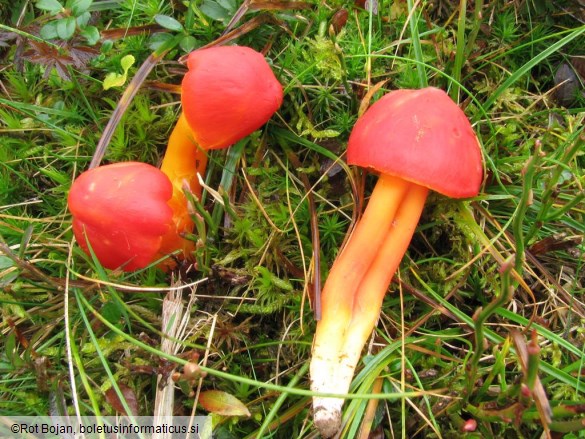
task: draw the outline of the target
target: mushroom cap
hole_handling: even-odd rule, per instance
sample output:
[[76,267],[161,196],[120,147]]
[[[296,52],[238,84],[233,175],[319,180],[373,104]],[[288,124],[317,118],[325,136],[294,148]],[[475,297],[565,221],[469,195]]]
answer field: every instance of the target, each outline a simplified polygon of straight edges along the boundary
[[146,267],[153,261],[159,250],[163,236],[171,229],[173,212],[167,203],[172,195],[172,186],[167,176],[154,166],[145,163],[133,162],[124,162],[98,167],[84,172],[72,183],[68,198],[68,205],[73,217],[73,230],[77,241],[84,251],[89,254],[88,242],[99,261],[105,267],[111,269],[121,268],[125,271],[131,271]]
[[482,153],[478,140],[465,114],[449,97],[444,91],[431,87],[418,90],[399,90],[388,93],[370,107],[357,121],[350,135],[347,152],[348,163],[399,177],[454,198],[472,197],[478,194],[483,177]]
[[262,54],[250,48],[242,46],[216,46],[209,48],[196,50],[188,56],[187,64],[189,69],[182,82],[182,100],[183,110],[198,144],[205,149],[214,149],[225,148],[252,133],[266,123],[280,106],[283,99],[283,89]]

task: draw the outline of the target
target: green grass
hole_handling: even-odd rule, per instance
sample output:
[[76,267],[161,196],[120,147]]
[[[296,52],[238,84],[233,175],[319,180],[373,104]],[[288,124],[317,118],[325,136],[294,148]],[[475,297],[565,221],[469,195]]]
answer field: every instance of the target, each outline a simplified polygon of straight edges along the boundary
[[[345,406],[342,437],[363,437],[368,428],[380,437],[544,437],[583,438],[580,410],[585,401],[583,375],[585,353],[584,246],[585,99],[582,85],[570,108],[560,107],[553,96],[554,76],[561,63],[572,62],[585,73],[577,58],[585,55],[585,25],[580,22],[576,2],[405,2],[377,1],[377,11],[361,9],[351,1],[309,2],[306,9],[289,9],[286,1],[267,11],[249,10],[235,26],[236,36],[229,41],[264,51],[285,91],[284,105],[266,126],[229,151],[212,151],[205,181],[210,188],[222,187],[223,207],[207,192],[197,207],[205,222],[205,245],[198,254],[199,269],[165,274],[154,266],[131,274],[105,270],[74,243],[66,199],[72,180],[86,169],[121,97],[136,92],[108,141],[103,162],[141,160],[158,166],[179,109],[179,96],[162,86],[179,85],[186,68],[177,62],[191,43],[198,48],[219,39],[242,1],[188,1],[180,3],[93,0],[91,24],[108,37],[91,47],[78,28],[72,41],[44,41],[38,28],[61,17],[21,1],[0,11],[0,311],[0,414],[52,414],[57,400],[71,413],[107,415],[117,411],[105,392],[112,388],[129,411],[128,390],[136,396],[139,415],[152,415],[157,373],[198,360],[206,376],[194,383],[179,376],[175,410],[188,415],[196,402],[193,391],[219,389],[238,397],[253,415],[249,418],[216,416],[218,437],[317,437],[311,421],[308,368],[315,323],[309,299],[314,237],[310,220],[316,219],[320,235],[321,274],[323,282],[356,215],[355,187],[361,180],[343,161],[347,139],[368,89],[384,81],[372,99],[397,88],[441,87],[457,100],[473,123],[483,150],[487,170],[479,197],[459,202],[431,194],[398,276],[387,294],[373,341],[363,355]],[[160,350],[163,300],[170,286],[195,284],[196,299],[189,311],[189,330],[176,354]],[[120,61],[126,54],[136,57],[125,86],[103,90],[102,81],[109,72],[121,73]],[[183,29],[166,29],[167,37],[145,31],[140,26],[154,25],[160,14],[175,18]],[[346,8],[347,20],[336,32],[330,25],[335,13]],[[138,72],[151,69],[137,91],[127,87]],[[92,56],[76,64],[69,61],[73,49]],[[552,421],[546,426],[538,407],[551,406]],[[144,64],[155,48],[163,59],[151,65]],[[365,178],[366,202],[375,177]],[[475,431],[462,432],[472,419],[477,423]],[[66,63],[60,72],[53,68],[55,62]],[[191,287],[182,294],[186,306]],[[208,413],[198,404],[196,414]]]

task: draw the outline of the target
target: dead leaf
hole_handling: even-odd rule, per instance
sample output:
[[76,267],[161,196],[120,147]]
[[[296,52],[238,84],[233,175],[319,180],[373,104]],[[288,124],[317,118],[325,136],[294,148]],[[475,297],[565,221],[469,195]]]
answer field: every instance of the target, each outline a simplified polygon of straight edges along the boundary
[[387,81],[387,79],[376,84],[369,89],[364,97],[360,103],[360,106],[358,112],[358,116],[359,116],[363,115],[370,105],[370,102],[373,96]]
[[249,4],[249,8],[252,10],[283,10],[306,9],[310,9],[314,7],[312,3],[297,1],[272,1],[252,0]]
[[580,77],[582,81],[585,81],[585,57],[581,56],[576,56],[571,58],[571,63],[574,67],[575,71]]
[[580,84],[577,76],[572,67],[567,63],[562,63],[558,69],[554,77],[555,89],[554,97],[560,106],[570,107],[576,98],[580,88]]
[[30,49],[23,54],[23,58],[33,63],[42,65],[46,67],[44,78],[48,77],[52,69],[55,68],[60,77],[65,80],[70,80],[70,77],[66,67],[74,64],[73,59],[68,55],[55,47],[39,41],[29,41]]
[[234,396],[226,392],[217,390],[202,391],[199,397],[199,403],[206,411],[224,416],[241,416],[250,417],[251,415],[247,407],[239,400]]
[[69,46],[69,54],[76,68],[81,70],[85,70],[90,60],[99,54],[99,50],[95,47],[83,46]]
[[335,13],[331,19],[331,25],[334,33],[337,34],[344,28],[347,22],[349,14],[347,9],[342,8]]
[[580,244],[583,240],[583,238],[579,236],[573,237],[567,237],[566,234],[561,233],[546,237],[536,242],[529,247],[528,251],[534,256],[541,255],[554,251],[560,251],[572,249]]
[[[118,383],[118,387],[122,395],[126,402],[126,404],[131,411],[134,416],[138,416],[138,404],[135,392],[128,386],[122,383]],[[116,390],[112,387],[105,392],[105,398],[108,403],[119,413],[126,415],[128,415],[122,403]]]
[[11,47],[14,43],[13,42],[17,37],[17,33],[1,31],[0,34],[0,48],[7,48]]
[[55,68],[60,77],[65,80],[70,80],[70,76],[67,67],[72,66],[79,70],[85,70],[89,61],[99,53],[98,49],[93,47],[73,45],[69,43],[63,43],[58,46],[47,44],[43,42],[31,40],[29,43],[30,48],[23,54],[23,58],[31,62],[42,65],[46,67],[44,78],[48,77],[53,68]]

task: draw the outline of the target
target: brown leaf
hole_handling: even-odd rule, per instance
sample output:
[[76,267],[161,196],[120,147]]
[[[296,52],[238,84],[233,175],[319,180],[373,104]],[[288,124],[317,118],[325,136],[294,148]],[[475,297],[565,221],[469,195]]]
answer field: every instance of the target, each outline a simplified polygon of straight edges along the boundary
[[360,106],[358,112],[358,116],[359,116],[363,115],[370,105],[370,102],[373,96],[379,89],[383,87],[383,86],[387,81],[388,80],[384,80],[380,82],[379,82],[370,88],[360,103]]
[[[138,404],[137,400],[136,395],[132,389],[128,386],[122,383],[118,383],[118,386],[127,405],[130,410],[132,415],[138,415]],[[119,413],[126,415],[128,415],[121,400],[120,399],[118,394],[114,388],[112,387],[105,392],[105,398],[108,403]]]
[[164,83],[160,81],[151,81],[144,81],[144,87],[155,91],[171,93],[179,95],[181,94],[181,85],[177,84],[172,84]]
[[74,65],[77,69],[84,70],[87,66],[90,60],[99,54],[99,50],[95,47],[83,46],[69,46],[69,54],[73,61]]
[[335,34],[338,34],[343,28],[346,24],[348,19],[348,10],[342,8],[335,13],[331,19],[331,25]]
[[528,249],[531,254],[535,256],[545,254],[552,251],[559,251],[571,249],[579,245],[583,240],[581,236],[567,238],[565,234],[561,233],[546,237],[532,244]]
[[298,1],[273,1],[251,0],[248,7],[252,10],[281,10],[304,9],[310,9],[314,7],[311,3]]
[[585,57],[581,56],[576,56],[571,58],[571,63],[573,66],[575,70],[580,76],[583,81],[585,81]]
[[202,407],[209,412],[225,416],[241,416],[250,417],[251,415],[247,407],[239,400],[234,396],[226,392],[218,390],[211,390],[209,391],[205,391],[200,394],[199,402]]
[[2,31],[0,33],[0,48],[5,47],[3,48],[8,48],[12,46],[13,45],[13,41],[17,38],[17,34],[12,32],[8,32]]
[[568,108],[575,100],[578,92],[580,88],[580,84],[576,74],[571,66],[567,63],[562,63],[558,69],[554,77],[555,89],[554,97],[559,104]]
[[23,54],[23,58],[33,63],[42,65],[46,67],[45,78],[49,75],[52,69],[55,68],[60,77],[66,80],[70,80],[69,74],[66,67],[74,64],[73,59],[64,51],[43,42],[30,40],[30,49]]
[[54,45],[50,45],[43,42],[31,40],[29,41],[30,49],[23,54],[23,58],[31,62],[42,65],[46,67],[45,78],[49,75],[52,69],[55,68],[60,77],[65,80],[70,80],[70,76],[67,67],[72,66],[80,70],[86,69],[88,62],[99,53],[97,48],[79,45],[74,45],[63,42],[57,47]]

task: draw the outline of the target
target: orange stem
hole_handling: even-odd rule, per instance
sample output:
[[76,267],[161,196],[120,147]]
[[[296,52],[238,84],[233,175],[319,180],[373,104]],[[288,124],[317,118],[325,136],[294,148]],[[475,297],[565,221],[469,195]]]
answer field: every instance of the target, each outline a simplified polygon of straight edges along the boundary
[[[392,220],[408,187],[408,183],[401,179],[385,175],[379,179],[367,205],[377,206],[376,209],[367,209],[356,226],[346,246],[338,256],[331,269],[322,293],[322,319],[326,322],[339,319],[343,315],[350,317],[356,290],[361,281],[375,257]],[[319,334],[319,324],[317,330]]]
[[381,308],[383,300],[393,277],[409,245],[421,215],[429,190],[425,187],[414,184],[411,184],[392,222],[389,230],[374,260],[355,293],[356,295],[353,306],[352,319],[347,332],[344,351],[355,351],[359,354],[376,324]]
[[192,131],[183,113],[182,112],[169,138],[167,149],[161,165],[161,171],[167,175],[173,186],[173,195],[168,204],[173,211],[173,222],[176,227],[163,237],[160,252],[161,257],[181,249],[183,257],[187,258],[194,249],[194,242],[183,238],[183,233],[192,233],[194,225],[189,212],[187,200],[184,194],[185,187],[199,198],[202,191],[197,174],[204,174],[207,163],[207,153],[195,143]]
[[191,191],[198,196],[202,193],[197,177],[197,173],[203,174],[206,168],[207,160],[207,155],[204,149],[198,146],[194,139],[193,132],[188,124],[184,113],[181,113],[177,122],[170,135],[166,152],[161,165],[161,171],[165,173],[169,178],[178,192],[183,194],[184,180],[188,183]]
[[[395,177],[382,174],[373,192],[363,216],[345,248],[335,261],[323,290],[322,319],[317,324],[311,367],[312,390],[322,393],[344,393],[348,391],[361,352],[378,319],[383,299],[393,276],[409,244],[419,219],[428,193],[428,189]],[[335,434],[341,421],[342,399],[314,397],[315,423],[325,437]]]

